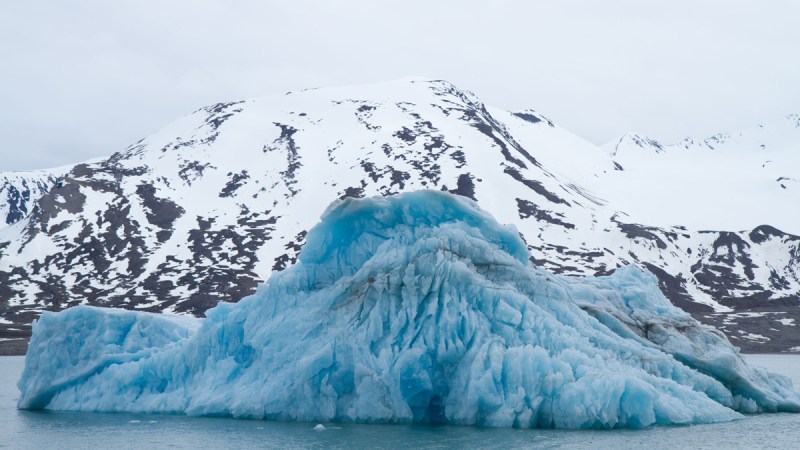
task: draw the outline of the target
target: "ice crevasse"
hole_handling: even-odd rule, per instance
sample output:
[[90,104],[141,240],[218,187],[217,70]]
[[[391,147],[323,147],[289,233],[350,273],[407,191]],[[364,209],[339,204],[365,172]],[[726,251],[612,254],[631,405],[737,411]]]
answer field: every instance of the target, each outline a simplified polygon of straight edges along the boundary
[[383,198],[349,199],[332,204],[311,232],[295,266],[274,275],[253,295],[235,304],[221,303],[198,322],[153,314],[79,306],[57,313],[44,313],[35,325],[19,387],[19,408],[88,411],[118,411],[212,415],[283,420],[401,423],[416,422],[525,427],[602,428],[719,422],[740,418],[742,413],[800,411],[800,398],[788,379],[748,366],[722,334],[668,303],[651,273],[629,265],[604,278],[576,278],[557,276],[531,265],[526,247],[515,228],[500,224],[470,200],[441,192],[421,191]]

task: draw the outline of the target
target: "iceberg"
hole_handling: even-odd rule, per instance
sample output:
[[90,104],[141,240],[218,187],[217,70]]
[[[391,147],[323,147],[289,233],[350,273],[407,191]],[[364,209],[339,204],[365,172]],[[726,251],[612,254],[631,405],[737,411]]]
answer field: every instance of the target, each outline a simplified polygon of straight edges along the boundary
[[332,204],[309,234],[295,266],[274,275],[252,295],[235,304],[221,303],[198,322],[153,314],[79,306],[56,313],[44,313],[34,327],[19,388],[18,408],[81,411],[166,413],[317,422],[432,423],[510,427],[598,428],[643,427],[655,424],[696,424],[735,420],[744,413],[800,411],[800,398],[788,379],[747,365],[722,333],[701,324],[664,298],[653,275],[635,266],[622,267],[610,276],[584,279],[558,276],[533,266],[526,246],[515,227],[500,224],[469,199],[441,192],[421,191],[381,198],[348,199]]

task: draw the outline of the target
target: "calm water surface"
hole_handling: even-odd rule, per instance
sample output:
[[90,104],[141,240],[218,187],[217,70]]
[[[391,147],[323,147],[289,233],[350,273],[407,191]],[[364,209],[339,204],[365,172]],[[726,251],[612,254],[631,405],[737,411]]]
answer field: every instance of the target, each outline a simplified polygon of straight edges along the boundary
[[[475,427],[329,424],[325,431],[314,431],[314,423],[281,423],[264,421],[135,414],[110,414],[19,411],[15,406],[19,393],[16,386],[24,364],[24,357],[0,357],[0,448],[105,448],[117,450],[128,448],[233,448],[328,449],[351,448],[365,449],[428,448],[496,448],[500,449],[535,448],[613,448],[678,449],[800,448],[800,414],[771,414],[750,416],[745,419],[724,424],[678,427],[654,427],[643,430],[580,431],[493,429]],[[800,356],[788,355],[748,355],[750,362],[791,377],[800,385]]]

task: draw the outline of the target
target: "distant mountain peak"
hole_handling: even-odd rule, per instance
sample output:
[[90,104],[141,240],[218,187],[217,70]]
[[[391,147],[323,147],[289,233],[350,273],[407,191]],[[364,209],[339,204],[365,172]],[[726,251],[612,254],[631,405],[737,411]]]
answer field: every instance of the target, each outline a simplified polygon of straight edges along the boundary
[[629,132],[624,135],[609,147],[611,157],[612,156],[616,156],[622,152],[632,149],[639,151],[639,149],[656,153],[662,153],[664,150],[662,145],[657,141],[648,137],[633,132]]

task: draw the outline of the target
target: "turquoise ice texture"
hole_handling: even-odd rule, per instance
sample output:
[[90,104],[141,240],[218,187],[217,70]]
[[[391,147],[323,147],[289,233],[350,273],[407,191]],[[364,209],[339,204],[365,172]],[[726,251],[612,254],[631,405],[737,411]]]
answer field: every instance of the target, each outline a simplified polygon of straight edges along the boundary
[[748,366],[723,335],[670,304],[661,293],[654,275],[635,266],[622,267],[610,276],[591,278],[561,277],[531,265],[527,248],[514,227],[501,225],[470,200],[441,192],[421,191],[383,198],[349,199],[332,204],[309,234],[296,265],[272,276],[255,294],[236,303],[220,303],[199,323],[154,314],[79,306],[56,313],[44,313],[35,325],[20,386],[19,408],[33,409],[148,412],[325,422],[438,423],[511,427],[608,428],[721,422],[741,418],[741,413],[800,411],[800,399],[788,379]]

